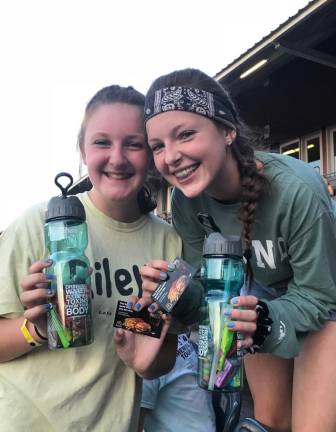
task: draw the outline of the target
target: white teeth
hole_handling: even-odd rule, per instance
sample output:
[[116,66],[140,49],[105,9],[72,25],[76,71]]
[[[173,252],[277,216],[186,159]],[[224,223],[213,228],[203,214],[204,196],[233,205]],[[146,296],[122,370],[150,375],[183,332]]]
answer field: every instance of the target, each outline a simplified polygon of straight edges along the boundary
[[183,178],[187,176],[192,172],[196,170],[199,167],[197,166],[192,166],[194,167],[190,167],[177,172],[175,172],[175,177],[179,179]]
[[115,179],[125,179],[130,177],[130,174],[122,173],[119,174],[115,173],[106,173],[107,177]]

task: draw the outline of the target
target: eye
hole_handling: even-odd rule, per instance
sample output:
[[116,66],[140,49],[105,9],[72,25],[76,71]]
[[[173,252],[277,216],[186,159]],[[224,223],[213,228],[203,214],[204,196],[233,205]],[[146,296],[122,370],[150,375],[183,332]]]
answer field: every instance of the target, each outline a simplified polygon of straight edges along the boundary
[[145,146],[144,142],[138,141],[126,141],[125,146],[128,148],[136,150],[141,149],[143,149]]
[[195,133],[195,131],[193,130],[185,130],[180,133],[179,133],[177,138],[180,140],[184,141],[185,140],[191,139]]
[[152,152],[156,154],[160,152],[164,147],[164,144],[159,142],[156,142],[150,145],[150,147]]
[[102,138],[101,139],[97,139],[94,141],[94,145],[101,147],[106,147],[111,145],[110,140]]

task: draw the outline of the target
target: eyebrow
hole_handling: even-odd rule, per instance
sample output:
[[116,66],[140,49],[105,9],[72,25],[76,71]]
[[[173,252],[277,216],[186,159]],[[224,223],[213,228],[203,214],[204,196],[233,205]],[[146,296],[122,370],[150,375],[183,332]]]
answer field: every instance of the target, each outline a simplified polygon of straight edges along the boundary
[[133,139],[133,138],[137,139],[141,138],[141,139],[145,138],[145,133],[141,134],[133,134],[125,135],[125,138],[129,139]]
[[[176,135],[177,131],[182,128],[187,127],[187,126],[184,122],[173,127],[169,133],[170,137],[172,135]],[[157,142],[162,140],[159,138],[155,138],[155,137],[151,139],[150,138],[149,143]]]
[[[129,134],[125,135],[125,138],[129,139],[133,139],[133,138],[137,139],[141,138],[145,138],[145,133],[140,133],[138,134]],[[109,138],[109,134],[105,132],[98,132],[100,131],[96,132],[91,136],[94,138],[97,136],[101,136]]]

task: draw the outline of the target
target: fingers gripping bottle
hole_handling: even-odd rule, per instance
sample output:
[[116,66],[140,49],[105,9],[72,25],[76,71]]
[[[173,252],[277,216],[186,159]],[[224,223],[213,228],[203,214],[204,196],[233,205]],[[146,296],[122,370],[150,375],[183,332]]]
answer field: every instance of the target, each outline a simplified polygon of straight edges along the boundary
[[231,318],[224,315],[224,310],[229,310],[233,308],[229,301],[234,297],[238,296],[244,280],[244,266],[241,239],[237,236],[224,236],[218,232],[213,232],[204,241],[201,275],[201,280],[204,290],[199,330],[198,375],[198,382],[201,387],[211,391],[234,392],[238,391],[242,388],[243,380],[243,362],[242,353],[237,347],[237,341],[240,337],[239,333],[232,331],[227,325]]
[[[47,317],[48,333],[48,345],[50,349],[77,347],[89,344],[93,341],[90,272],[89,260],[85,255],[88,239],[85,210],[80,200],[75,196],[68,196],[68,191],[73,183],[73,177],[67,173],[60,173],[55,178],[55,182],[62,192],[62,197],[54,197],[49,200],[44,231],[45,235],[45,244],[49,253],[49,257],[53,262],[51,266],[46,269],[46,274],[52,275],[51,290],[56,294],[52,297]],[[58,181],[60,177],[67,177],[71,181],[65,188]]]

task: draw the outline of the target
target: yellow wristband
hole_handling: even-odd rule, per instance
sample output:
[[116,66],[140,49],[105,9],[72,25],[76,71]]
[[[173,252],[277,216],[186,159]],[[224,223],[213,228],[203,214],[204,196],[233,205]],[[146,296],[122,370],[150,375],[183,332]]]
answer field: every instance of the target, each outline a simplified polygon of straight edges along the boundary
[[20,328],[21,332],[25,339],[28,344],[33,347],[37,347],[43,345],[35,340],[34,339],[30,333],[26,325],[27,323],[27,319],[24,319],[22,326]]

